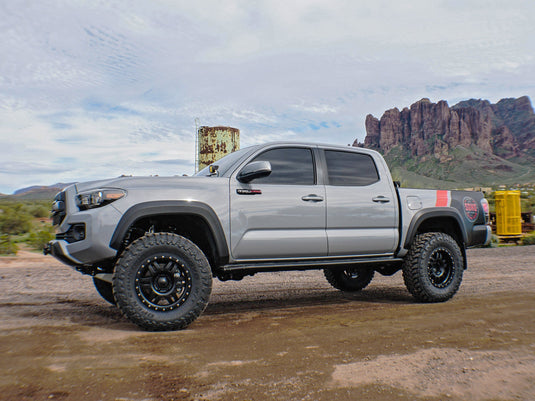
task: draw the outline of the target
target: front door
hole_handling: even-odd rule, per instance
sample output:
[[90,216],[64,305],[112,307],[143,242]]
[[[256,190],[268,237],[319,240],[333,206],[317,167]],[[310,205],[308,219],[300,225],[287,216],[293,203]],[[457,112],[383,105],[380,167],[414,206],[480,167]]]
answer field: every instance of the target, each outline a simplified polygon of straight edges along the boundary
[[271,259],[311,257],[327,256],[327,242],[325,230],[326,217],[325,212],[325,187],[317,184],[314,154],[310,147],[277,147],[262,152],[250,161],[270,161],[272,171],[269,176],[256,179],[248,183],[239,182],[236,178],[237,173],[233,174],[230,183],[231,239],[232,256],[236,260]]

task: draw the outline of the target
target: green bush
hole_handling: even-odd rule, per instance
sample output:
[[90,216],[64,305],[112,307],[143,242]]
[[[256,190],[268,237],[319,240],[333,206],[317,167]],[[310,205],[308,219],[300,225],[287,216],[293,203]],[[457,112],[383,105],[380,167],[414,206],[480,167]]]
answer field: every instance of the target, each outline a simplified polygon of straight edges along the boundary
[[29,211],[32,216],[38,218],[45,218],[49,216],[50,214],[50,207],[40,204],[36,204],[31,207]]
[[35,232],[34,230],[30,233],[26,242],[34,249],[43,249],[48,242],[54,238],[54,235],[48,230],[42,230]]
[[3,208],[0,214],[0,233],[5,234],[13,235],[17,235],[22,234],[28,232],[32,229],[32,217],[21,210],[21,208],[14,208],[6,207],[8,208]]
[[53,228],[48,222],[41,220],[49,215],[49,202],[45,201],[24,201],[18,202],[9,201],[0,201],[0,234],[2,235],[0,247],[0,254],[13,254],[17,252],[17,243],[25,243],[36,249],[42,249],[45,244],[54,237]]
[[0,254],[3,255],[8,255],[12,254],[14,255],[16,254],[18,250],[17,246],[12,240],[10,236],[6,234],[0,234]]
[[522,241],[522,245],[535,245],[535,233],[531,233],[523,237]]

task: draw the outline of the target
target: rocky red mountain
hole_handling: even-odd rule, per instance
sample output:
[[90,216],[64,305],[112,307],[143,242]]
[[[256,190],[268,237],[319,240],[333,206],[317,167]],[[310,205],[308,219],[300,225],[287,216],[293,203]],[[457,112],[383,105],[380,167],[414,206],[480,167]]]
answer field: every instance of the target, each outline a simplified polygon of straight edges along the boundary
[[[535,155],[535,115],[529,98],[525,96],[517,99],[511,98],[499,100],[495,105],[486,100],[474,99],[460,102],[450,108],[445,100],[434,104],[428,99],[423,99],[401,110],[394,108],[386,111],[380,119],[368,114],[366,118],[366,137],[362,145],[355,141],[354,146],[362,146],[378,150],[385,155],[390,163],[432,178],[443,180],[459,181],[454,174],[466,160],[481,161],[480,166],[490,172],[498,171],[501,178],[508,181],[514,177],[505,177],[508,173],[532,177]],[[462,182],[490,184],[493,176],[481,177],[477,174],[469,175],[469,179]],[[477,163],[471,163],[470,168],[477,168]],[[447,175],[452,172],[453,177]]]

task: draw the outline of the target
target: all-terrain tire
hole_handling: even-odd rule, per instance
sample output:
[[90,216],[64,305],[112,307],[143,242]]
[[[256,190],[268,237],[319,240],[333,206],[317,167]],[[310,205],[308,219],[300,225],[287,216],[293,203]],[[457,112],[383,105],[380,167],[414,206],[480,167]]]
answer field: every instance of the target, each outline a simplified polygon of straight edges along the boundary
[[113,279],[113,292],[117,305],[124,315],[141,328],[152,331],[176,330],[183,329],[193,322],[206,309],[212,288],[212,276],[209,262],[201,250],[191,241],[181,236],[170,233],[153,233],[139,238],[127,247],[116,264]]
[[443,302],[451,298],[458,290],[462,280],[464,265],[464,259],[460,248],[456,241],[449,235],[438,232],[432,232],[417,235],[404,261],[403,268],[403,276],[405,284],[410,293],[420,302]]
[[108,282],[102,280],[95,277],[93,277],[93,282],[96,289],[100,296],[105,300],[111,304],[115,306],[116,304],[113,294],[112,284]]
[[324,269],[324,274],[328,282],[335,288],[343,291],[354,292],[362,290],[372,281],[374,274],[374,270],[362,267],[349,267],[345,269]]

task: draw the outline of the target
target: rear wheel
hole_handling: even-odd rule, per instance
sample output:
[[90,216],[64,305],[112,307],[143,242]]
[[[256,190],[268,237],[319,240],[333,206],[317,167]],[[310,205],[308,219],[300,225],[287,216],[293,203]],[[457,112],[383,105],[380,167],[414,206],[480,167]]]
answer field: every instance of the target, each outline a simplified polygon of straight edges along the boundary
[[116,265],[113,281],[114,296],[120,309],[132,322],[145,329],[154,331],[183,329],[195,320],[204,310],[208,302],[212,286],[212,278],[210,266],[205,256],[197,246],[186,238],[170,233],[156,233],[144,236],[135,241],[126,249]]
[[420,234],[416,237],[409,252],[405,258],[403,268],[403,276],[405,284],[410,293],[420,302],[442,302],[448,300],[457,292],[462,280],[464,265],[464,259],[460,247],[452,237],[446,234],[436,232]]
[[344,291],[351,292],[363,290],[371,281],[374,275],[374,270],[362,267],[349,267],[345,269],[324,269],[324,274],[328,282],[335,288]]

